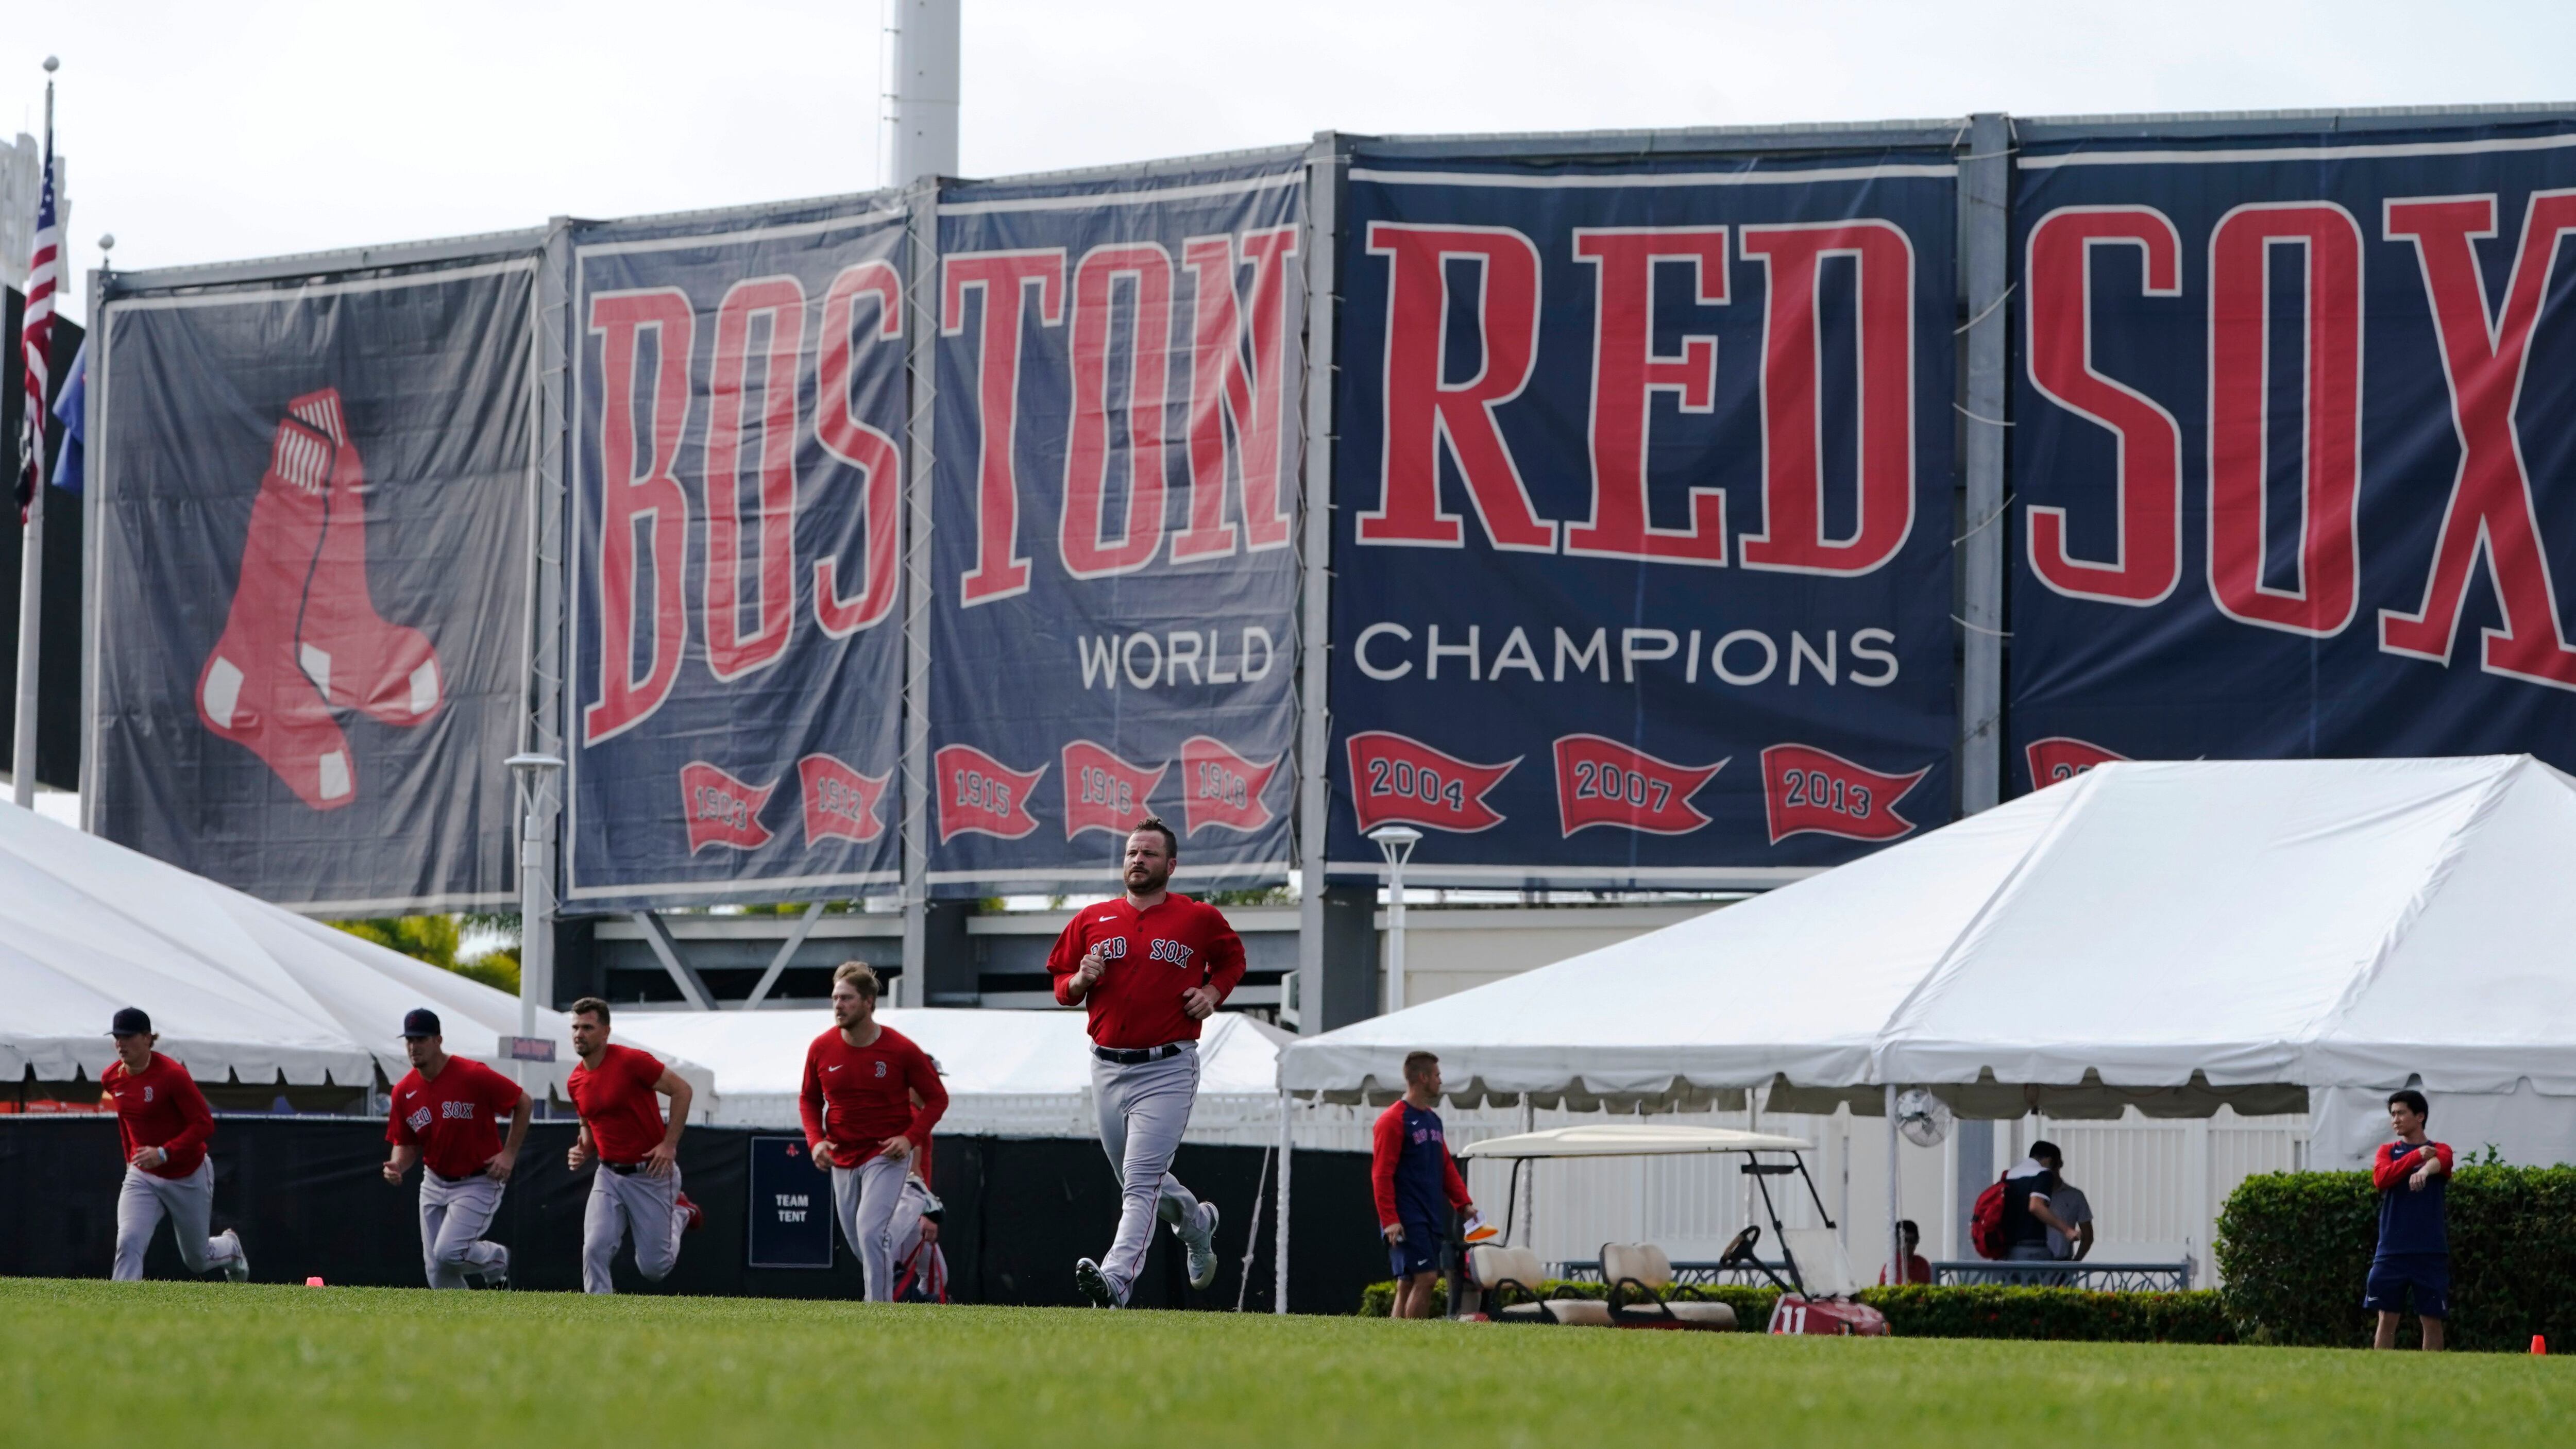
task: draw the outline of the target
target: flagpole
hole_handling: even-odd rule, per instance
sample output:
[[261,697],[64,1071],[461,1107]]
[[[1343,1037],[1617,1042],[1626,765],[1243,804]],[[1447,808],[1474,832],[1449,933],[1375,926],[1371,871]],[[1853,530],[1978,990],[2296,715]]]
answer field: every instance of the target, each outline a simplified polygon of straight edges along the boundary
[[[13,751],[13,803],[23,809],[33,809],[37,768],[37,709],[42,597],[42,573],[46,479],[41,444],[34,457],[21,463],[34,471],[34,481],[23,527]],[[38,196],[52,184],[54,97],[53,73],[58,67],[58,58],[49,55],[42,64],[47,74],[43,164]],[[30,406],[45,406],[41,388]],[[50,355],[50,331],[45,345]]]

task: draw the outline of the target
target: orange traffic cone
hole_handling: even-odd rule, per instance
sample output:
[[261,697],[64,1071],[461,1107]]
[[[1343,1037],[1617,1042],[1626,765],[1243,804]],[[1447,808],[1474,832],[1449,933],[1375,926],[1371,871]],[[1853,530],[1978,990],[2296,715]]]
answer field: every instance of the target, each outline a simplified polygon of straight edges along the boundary
[[2535,1356],[2544,1356],[2547,1352],[2545,1339],[2544,1335],[2536,1334],[2531,1338],[2530,1353]]
[[[313,1288],[318,1288],[326,1286],[323,1278],[319,1276],[311,1276],[306,1279],[305,1286]],[[2535,1351],[2537,1351],[2537,1340],[2535,1340]]]

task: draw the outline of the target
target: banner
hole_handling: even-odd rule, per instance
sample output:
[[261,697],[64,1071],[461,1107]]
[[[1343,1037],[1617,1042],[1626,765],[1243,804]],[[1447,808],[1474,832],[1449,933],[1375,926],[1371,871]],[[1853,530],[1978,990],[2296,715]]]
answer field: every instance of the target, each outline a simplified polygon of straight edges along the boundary
[[1290,856],[1304,310],[1303,153],[1289,151],[1227,169],[1137,172],[1085,183],[959,185],[943,192],[931,622],[933,791],[927,810],[931,886],[942,894],[1111,887],[1126,833],[1150,813],[1178,832],[1183,887],[1256,886],[1284,879]]
[[856,895],[899,879],[898,765],[902,691],[901,551],[906,370],[903,212],[891,201],[857,215],[738,223],[728,232],[638,235],[639,225],[591,228],[576,239],[575,563],[568,586],[575,662],[566,899],[585,906]]
[[1947,152],[1573,165],[1374,158],[1364,146],[1352,167],[1343,227],[1333,569],[1332,869],[1375,875],[1381,856],[1364,832],[1393,823],[1423,830],[1409,873],[1422,882],[1607,888],[1772,883],[1944,822],[1952,812],[1954,167]]
[[94,618],[90,647],[92,763],[83,802],[91,830],[259,897],[321,913],[386,913],[499,905],[516,899],[513,785],[502,762],[521,745],[528,644],[533,258],[434,271],[310,281],[291,288],[112,298],[92,384],[103,426],[93,442]]
[[2551,125],[2033,146],[2020,155],[2015,208],[2019,345],[2011,455],[2020,534],[2011,598],[2011,780],[2036,788],[2108,759],[2447,755],[2528,751],[2576,768],[2576,630],[2554,587],[2576,547],[2576,310],[2561,242],[2576,224],[2576,131]]

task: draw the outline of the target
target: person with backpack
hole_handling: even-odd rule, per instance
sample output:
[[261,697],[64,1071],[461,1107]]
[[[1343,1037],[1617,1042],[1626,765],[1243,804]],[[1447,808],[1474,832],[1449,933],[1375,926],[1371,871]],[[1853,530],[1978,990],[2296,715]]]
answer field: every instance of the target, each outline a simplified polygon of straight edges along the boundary
[[2060,1216],[2052,1205],[2063,1164],[2062,1154],[2055,1144],[2043,1140],[2032,1143],[2028,1157],[2004,1171],[1997,1183],[1981,1193],[1972,1210],[1971,1241],[1981,1256],[1991,1259],[2018,1261],[2052,1261],[2056,1257],[2048,1239],[2052,1229],[2073,1240],[2080,1230]]

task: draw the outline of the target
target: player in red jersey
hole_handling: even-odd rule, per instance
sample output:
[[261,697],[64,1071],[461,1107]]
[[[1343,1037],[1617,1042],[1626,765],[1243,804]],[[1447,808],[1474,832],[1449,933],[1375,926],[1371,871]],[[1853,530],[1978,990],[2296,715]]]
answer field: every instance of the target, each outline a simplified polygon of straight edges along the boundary
[[836,968],[831,999],[835,1026],[810,1043],[803,1070],[800,1107],[812,1161],[832,1172],[835,1212],[845,1241],[862,1262],[868,1301],[892,1301],[895,1223],[911,1160],[926,1157],[933,1129],[949,1101],[931,1058],[910,1039],[874,1020],[880,985],[871,967],[853,960]]
[[[567,1152],[567,1164],[576,1174],[595,1163],[598,1169],[584,1215],[583,1280],[585,1293],[614,1294],[611,1265],[619,1246],[631,1233],[637,1270],[650,1282],[661,1282],[677,1263],[681,1234],[703,1226],[704,1214],[683,1192],[675,1153],[694,1096],[691,1085],[648,1052],[610,1043],[610,1007],[602,998],[585,997],[572,1004],[571,1033],[579,1062],[569,1075],[567,1088],[582,1122],[575,1143]],[[671,1099],[667,1124],[656,1093]]]
[[153,1050],[158,1039],[144,1010],[128,1007],[114,1013],[111,1031],[119,1058],[101,1074],[101,1089],[114,1103],[126,1168],[119,1196],[113,1277],[116,1281],[140,1281],[147,1247],[165,1212],[171,1219],[182,1262],[192,1274],[219,1267],[229,1281],[247,1281],[249,1265],[235,1230],[209,1237],[213,1173],[205,1148],[215,1124],[202,1092],[179,1064]]
[[1150,816],[1126,838],[1123,862],[1124,897],[1079,910],[1052,948],[1048,964],[1058,1002],[1087,1009],[1095,1092],[1104,1149],[1122,1180],[1122,1211],[1116,1236],[1102,1260],[1081,1258],[1075,1266],[1076,1287],[1097,1306],[1124,1306],[1142,1263],[1157,1215],[1186,1247],[1191,1287],[1204,1288],[1215,1278],[1217,1207],[1200,1201],[1168,1171],[1188,1123],[1201,1071],[1197,1047],[1203,1024],[1233,990],[1246,969],[1242,944],[1219,910],[1167,889],[1177,858],[1177,838],[1165,822]]
[[1428,1318],[1452,1210],[1472,1213],[1475,1206],[1446,1146],[1444,1126],[1437,1110],[1443,1086],[1438,1059],[1431,1051],[1413,1051],[1402,1062],[1407,1092],[1379,1116],[1372,1131],[1372,1192],[1398,1286],[1391,1317]]
[[[394,1146],[381,1172],[388,1183],[399,1185],[414,1162],[425,1163],[418,1204],[426,1272],[431,1288],[464,1288],[472,1280],[492,1288],[507,1287],[509,1254],[504,1246],[483,1240],[523,1143],[532,1110],[527,1094],[507,1078],[478,1062],[445,1054],[439,1018],[429,1009],[408,1011],[403,1024],[406,1051],[413,1068],[394,1088],[386,1138]],[[505,1143],[494,1121],[503,1111],[511,1118]]]

